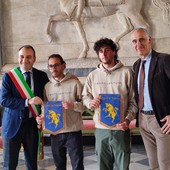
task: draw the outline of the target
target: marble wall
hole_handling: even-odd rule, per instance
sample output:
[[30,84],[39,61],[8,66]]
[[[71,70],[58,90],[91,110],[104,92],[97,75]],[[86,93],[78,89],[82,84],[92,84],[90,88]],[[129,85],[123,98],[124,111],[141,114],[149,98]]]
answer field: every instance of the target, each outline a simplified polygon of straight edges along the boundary
[[[103,8],[98,3],[101,1],[93,0],[88,0],[88,5],[95,5],[95,7],[91,7],[91,16],[87,18],[85,16],[82,23],[89,49],[86,58],[78,58],[80,55],[84,47],[81,39],[73,23],[67,19],[61,20],[63,21],[54,22],[51,28],[53,38],[51,44],[47,35],[47,27],[50,16],[56,14],[59,16],[61,12],[59,0],[1,0],[2,15],[0,19],[2,23],[1,35],[3,35],[1,42],[2,52],[3,56],[1,56],[3,64],[2,71],[5,71],[10,69],[17,65],[17,52],[19,47],[26,44],[30,44],[35,48],[37,55],[37,62],[35,66],[42,69],[46,69],[47,61],[48,56],[53,53],[60,53],[66,60],[68,68],[86,68],[95,67],[98,62],[97,56],[93,50],[93,46],[94,42],[102,37],[115,38],[123,31],[126,25],[122,25],[122,23],[125,18],[120,18],[122,13],[118,13],[122,4],[121,3],[133,1],[138,4],[136,7],[131,9],[134,15],[129,18],[134,27],[138,27],[137,23],[132,19],[140,14],[148,24],[153,38],[153,48],[162,52],[170,53],[170,29],[168,15],[170,5],[168,1],[164,0],[117,0],[112,4]],[[120,39],[119,43],[120,47],[119,54],[119,58],[126,66],[131,66],[138,57],[134,53],[131,47],[130,34],[128,33]],[[101,2],[110,4],[113,0],[102,0]],[[166,5],[166,11],[158,6]],[[141,11],[139,11],[139,4],[143,2]],[[87,9],[85,14],[81,16],[89,15]],[[113,14],[114,10],[118,15]],[[121,10],[126,12],[126,9]]]

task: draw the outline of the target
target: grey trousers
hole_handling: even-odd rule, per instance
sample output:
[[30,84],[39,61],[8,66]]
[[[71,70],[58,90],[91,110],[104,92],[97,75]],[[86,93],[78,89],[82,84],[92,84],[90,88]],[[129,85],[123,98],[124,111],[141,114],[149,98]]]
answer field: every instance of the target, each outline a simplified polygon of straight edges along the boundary
[[151,170],[170,170],[170,134],[163,134],[159,125],[156,119],[155,115],[145,115],[141,113],[139,115],[139,124],[140,132],[142,136],[146,151],[149,161],[149,163]]

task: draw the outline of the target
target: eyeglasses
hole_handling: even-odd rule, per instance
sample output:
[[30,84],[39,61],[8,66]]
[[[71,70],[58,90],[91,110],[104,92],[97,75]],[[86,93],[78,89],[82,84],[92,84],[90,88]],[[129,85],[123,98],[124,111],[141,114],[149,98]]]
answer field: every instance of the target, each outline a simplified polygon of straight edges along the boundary
[[48,67],[48,69],[56,68],[60,66],[61,65],[63,64],[60,63],[55,63],[57,64],[52,64],[54,65],[50,64],[46,67]]

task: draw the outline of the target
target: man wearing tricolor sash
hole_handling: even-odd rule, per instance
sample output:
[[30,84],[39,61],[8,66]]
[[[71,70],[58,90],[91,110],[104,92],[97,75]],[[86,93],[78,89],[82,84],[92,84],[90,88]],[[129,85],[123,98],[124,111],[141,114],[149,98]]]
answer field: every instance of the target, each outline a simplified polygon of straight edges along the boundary
[[[37,164],[38,142],[38,131],[37,124],[35,119],[41,112],[39,106],[37,105],[43,98],[43,89],[45,84],[49,81],[46,73],[32,67],[36,59],[35,51],[33,47],[29,45],[25,45],[20,48],[18,52],[18,57],[19,67],[13,69],[9,71],[3,75],[1,92],[0,101],[1,105],[5,108],[4,110],[2,122],[3,151],[3,162],[4,160],[3,169],[6,170],[16,170],[18,162],[18,158],[21,145],[24,147],[25,162],[27,170],[37,170]],[[29,81],[25,81],[27,77]]]

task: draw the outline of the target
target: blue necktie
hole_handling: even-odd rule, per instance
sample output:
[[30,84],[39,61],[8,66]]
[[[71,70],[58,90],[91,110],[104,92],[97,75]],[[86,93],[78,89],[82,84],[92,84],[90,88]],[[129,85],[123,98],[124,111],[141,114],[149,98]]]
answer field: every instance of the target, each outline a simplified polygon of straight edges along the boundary
[[30,72],[26,72],[24,73],[25,75],[27,84],[28,84],[31,89],[31,83]]

